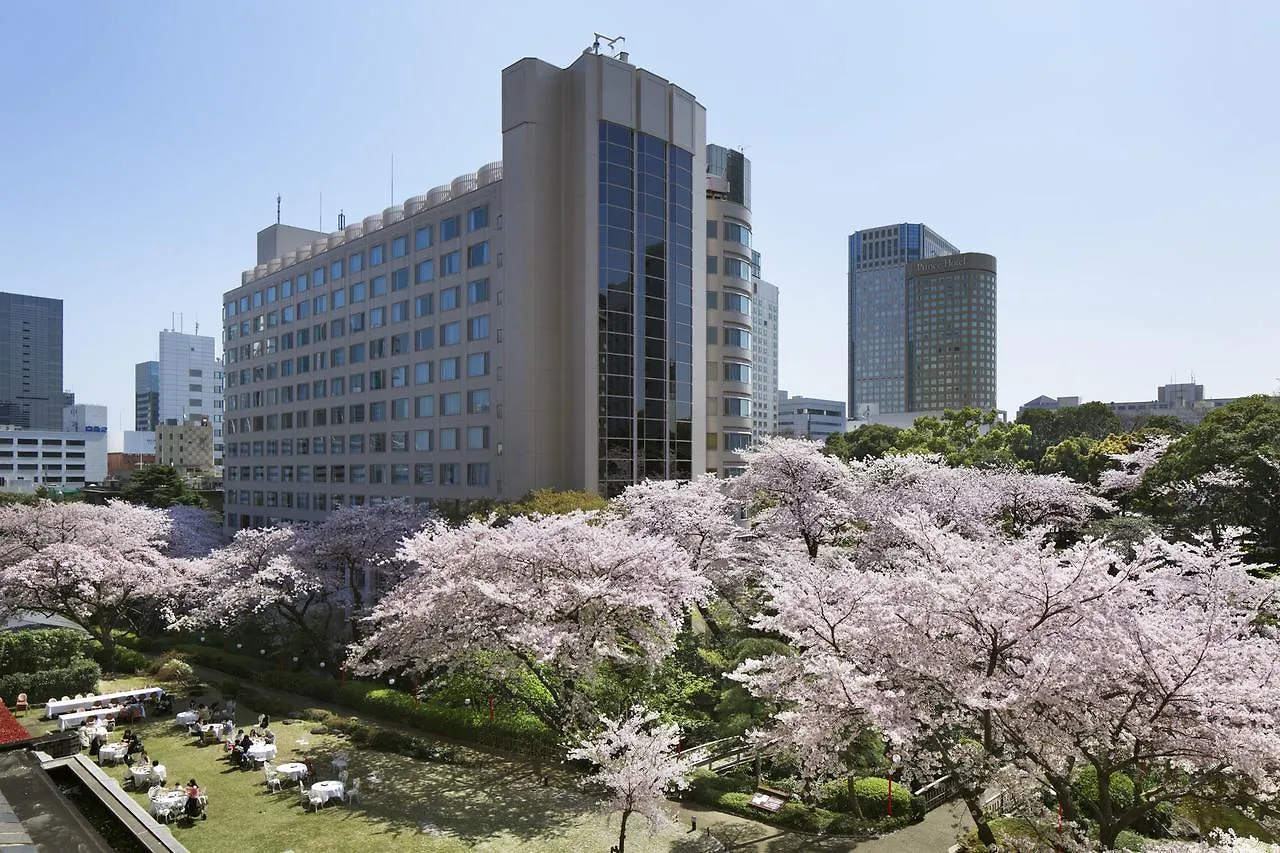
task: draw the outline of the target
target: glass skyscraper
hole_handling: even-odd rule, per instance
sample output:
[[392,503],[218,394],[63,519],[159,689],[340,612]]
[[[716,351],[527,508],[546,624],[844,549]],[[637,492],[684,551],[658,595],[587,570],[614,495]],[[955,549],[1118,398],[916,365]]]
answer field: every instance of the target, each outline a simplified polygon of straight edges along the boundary
[[63,300],[19,294],[0,293],[0,424],[32,429],[57,431],[62,429],[64,400],[63,375]]
[[910,411],[908,334],[907,264],[914,261],[959,253],[956,247],[923,224],[902,223],[857,231],[849,239],[848,272],[848,353],[849,417],[860,418],[870,413],[898,413]]

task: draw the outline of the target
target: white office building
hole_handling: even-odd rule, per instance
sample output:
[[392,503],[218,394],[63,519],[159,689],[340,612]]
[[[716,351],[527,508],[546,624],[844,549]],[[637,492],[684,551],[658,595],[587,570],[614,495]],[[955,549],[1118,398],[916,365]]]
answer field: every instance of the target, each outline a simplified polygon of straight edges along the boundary
[[778,406],[779,380],[779,288],[775,285],[758,278],[753,283],[754,297],[752,307],[752,398],[753,432],[756,441],[768,436],[776,435],[779,431]]
[[778,393],[779,421],[779,434],[822,441],[832,434],[845,432],[847,426],[846,407],[844,401],[839,401],[801,396],[790,396],[787,391],[781,389]]
[[216,354],[216,342],[213,337],[166,330],[159,334],[159,356],[154,381],[149,372],[144,376],[142,369],[146,364],[138,365],[135,391],[141,408],[143,396],[152,386],[142,387],[143,381],[154,382],[158,399],[156,406],[156,424],[180,424],[207,419],[214,429],[214,465],[220,467],[224,453],[223,421],[224,391],[223,364]]
[[0,429],[0,491],[30,493],[43,486],[52,491],[75,492],[87,484],[102,482],[107,476],[108,428],[107,406],[77,404],[63,408],[63,430]]

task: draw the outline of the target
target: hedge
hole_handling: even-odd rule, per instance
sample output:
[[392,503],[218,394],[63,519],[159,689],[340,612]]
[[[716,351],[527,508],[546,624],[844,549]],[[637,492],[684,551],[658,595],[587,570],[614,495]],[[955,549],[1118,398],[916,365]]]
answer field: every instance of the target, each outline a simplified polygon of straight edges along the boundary
[[[854,784],[855,796],[862,815],[872,821],[888,814],[888,780],[880,777],[863,777],[857,779]],[[853,812],[848,793],[848,781],[842,779],[826,783],[819,789],[819,802],[825,807],[834,811]],[[908,785],[900,782],[893,786],[893,811],[895,816],[914,814],[922,811],[923,805],[912,797]]]
[[70,666],[80,657],[84,639],[84,634],[71,628],[26,630],[0,633],[0,673],[32,673],[48,669],[64,668]]
[[[557,750],[559,738],[530,713],[502,710],[491,724],[486,709],[448,707],[425,701],[416,703],[411,695],[380,684],[351,679],[341,682],[332,678],[280,669],[263,660],[197,645],[182,645],[177,649],[190,655],[193,662],[260,685],[304,696],[395,721],[437,735],[524,752],[549,753]],[[272,701],[267,696],[242,694],[243,704],[277,715],[293,710],[286,703]],[[276,709],[263,708],[264,699]]]
[[98,682],[102,675],[99,665],[93,661],[81,661],[68,667],[46,669],[38,672],[14,673],[0,677],[0,695],[11,703],[19,693],[27,693],[30,704],[43,704],[47,699],[80,693],[96,693]]
[[[134,673],[148,668],[151,662],[147,656],[135,650],[122,645],[115,645],[115,659],[112,670],[118,673]],[[85,647],[91,657],[102,667],[106,667],[106,659],[102,643],[98,640],[90,640]]]

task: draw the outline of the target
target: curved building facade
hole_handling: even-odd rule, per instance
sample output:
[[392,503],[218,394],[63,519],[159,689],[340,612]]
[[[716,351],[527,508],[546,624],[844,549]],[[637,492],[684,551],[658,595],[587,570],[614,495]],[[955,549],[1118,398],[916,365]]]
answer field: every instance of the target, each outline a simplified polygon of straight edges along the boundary
[[750,162],[739,152],[716,145],[707,145],[708,172],[706,225],[707,291],[707,471],[725,477],[734,476],[745,470],[741,454],[753,442],[753,299],[757,274],[753,256],[750,204]]
[[996,335],[997,305],[996,258],[988,254],[969,252],[907,263],[906,272],[908,391],[910,411],[931,411],[975,407],[986,412],[996,408]]

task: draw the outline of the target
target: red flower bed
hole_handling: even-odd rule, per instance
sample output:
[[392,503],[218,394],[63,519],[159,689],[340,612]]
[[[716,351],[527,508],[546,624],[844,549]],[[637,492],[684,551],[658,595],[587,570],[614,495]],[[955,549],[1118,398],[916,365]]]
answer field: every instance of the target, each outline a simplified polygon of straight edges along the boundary
[[29,739],[31,735],[14,717],[6,705],[0,702],[0,744],[6,744]]

